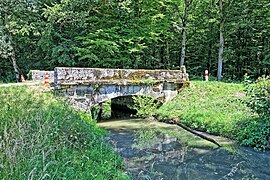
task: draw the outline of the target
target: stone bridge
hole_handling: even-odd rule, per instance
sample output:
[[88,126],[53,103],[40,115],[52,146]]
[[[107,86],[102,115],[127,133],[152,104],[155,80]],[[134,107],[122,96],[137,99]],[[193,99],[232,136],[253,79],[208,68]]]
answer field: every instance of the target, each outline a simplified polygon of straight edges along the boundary
[[62,95],[67,97],[73,106],[80,110],[91,110],[92,106],[117,97],[135,95],[147,95],[155,97],[155,98],[164,102],[170,100],[176,96],[179,89],[183,87],[189,80],[184,66],[179,70],[155,70],[133,69],[111,69],[89,68],[56,67],[54,73],[54,83],[55,89],[58,95]]

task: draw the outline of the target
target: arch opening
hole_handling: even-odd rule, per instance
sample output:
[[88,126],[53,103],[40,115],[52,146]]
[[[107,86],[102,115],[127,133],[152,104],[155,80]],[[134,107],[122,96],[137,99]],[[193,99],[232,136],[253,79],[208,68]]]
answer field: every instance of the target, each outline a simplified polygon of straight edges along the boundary
[[[133,97],[136,96],[145,96],[143,95],[128,95],[124,96],[121,96],[115,97],[106,101],[99,103],[98,108],[98,112],[94,112],[98,115],[95,118],[99,121],[110,119],[129,118],[133,116],[133,117],[137,114],[137,110],[130,108],[134,105],[134,101]],[[162,104],[162,102],[157,98],[156,97],[154,102],[157,103],[159,102],[159,108]],[[97,111],[96,108],[95,111]]]

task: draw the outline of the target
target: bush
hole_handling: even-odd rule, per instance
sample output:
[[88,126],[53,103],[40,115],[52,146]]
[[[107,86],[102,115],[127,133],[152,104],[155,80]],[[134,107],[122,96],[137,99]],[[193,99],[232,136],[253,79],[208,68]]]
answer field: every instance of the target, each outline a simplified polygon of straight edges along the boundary
[[235,136],[237,140],[242,144],[240,145],[250,146],[254,147],[259,150],[263,150],[267,148],[269,148],[269,144],[268,139],[270,136],[270,121],[269,119],[257,118],[251,118],[251,119],[243,121],[239,121],[237,124],[235,132],[236,136]]
[[246,87],[246,90],[248,98],[246,101],[247,106],[248,106],[261,116],[263,117],[270,116],[270,81],[269,77],[261,77],[263,78],[259,78],[256,83],[250,84],[249,83]]
[[153,116],[156,112],[157,109],[159,105],[159,103],[157,103],[155,98],[150,96],[134,96],[132,97],[134,104],[129,106],[129,108],[133,109],[137,111],[136,116],[146,118],[144,117],[149,117]]
[[247,97],[244,101],[246,105],[252,109],[257,114],[257,118],[256,116],[245,121],[239,122],[236,127],[236,139],[241,142],[242,145],[252,146],[258,149],[264,149],[269,148],[269,144],[268,140],[270,136],[270,81],[269,77],[263,77],[258,79],[255,83],[251,83],[247,81],[245,90],[246,88]]

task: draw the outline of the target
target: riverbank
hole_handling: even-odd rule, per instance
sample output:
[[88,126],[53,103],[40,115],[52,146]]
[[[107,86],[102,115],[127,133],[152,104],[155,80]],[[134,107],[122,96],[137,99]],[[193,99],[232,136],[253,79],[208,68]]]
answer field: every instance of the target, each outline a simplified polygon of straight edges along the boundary
[[29,87],[0,87],[0,175],[0,179],[91,179],[129,179],[123,170],[122,161],[118,155],[108,146],[102,140],[106,132],[97,127],[95,123],[88,114],[76,112],[63,102],[57,99],[50,93],[41,92],[43,88]]
[[243,102],[246,97],[243,84],[216,82],[212,82],[192,81],[189,87],[183,89],[177,97],[172,101],[164,104],[159,108],[155,114],[162,121],[168,121],[172,119],[179,119],[179,122],[193,129],[202,131],[236,140],[241,144],[255,147],[259,149],[264,149],[269,147],[267,140],[267,135],[270,126],[270,122],[259,118],[257,114],[251,111]]
[[148,119],[132,118],[124,119],[116,119],[99,122],[98,126],[106,129],[110,132],[104,140],[112,145],[116,151],[120,154],[123,159],[125,167],[129,175],[134,179],[184,179],[188,180],[199,179],[207,179],[211,180],[220,179],[270,179],[269,171],[270,161],[270,152],[258,152],[252,148],[244,147],[240,147],[235,143],[225,138],[218,136],[209,135],[209,137],[217,140],[222,146],[220,149],[215,144],[198,137],[181,128],[176,125],[171,125]]

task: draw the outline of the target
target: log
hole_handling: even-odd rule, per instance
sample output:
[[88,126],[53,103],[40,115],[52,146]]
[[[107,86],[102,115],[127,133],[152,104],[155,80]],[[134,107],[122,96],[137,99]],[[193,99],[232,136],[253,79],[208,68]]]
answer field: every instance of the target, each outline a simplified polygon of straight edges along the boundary
[[193,134],[203,139],[213,143],[219,147],[222,147],[217,141],[211,138],[206,136],[206,135],[201,134],[195,131],[190,128],[179,122],[178,118],[175,118],[169,121],[162,121],[168,124],[178,125],[180,127]]

